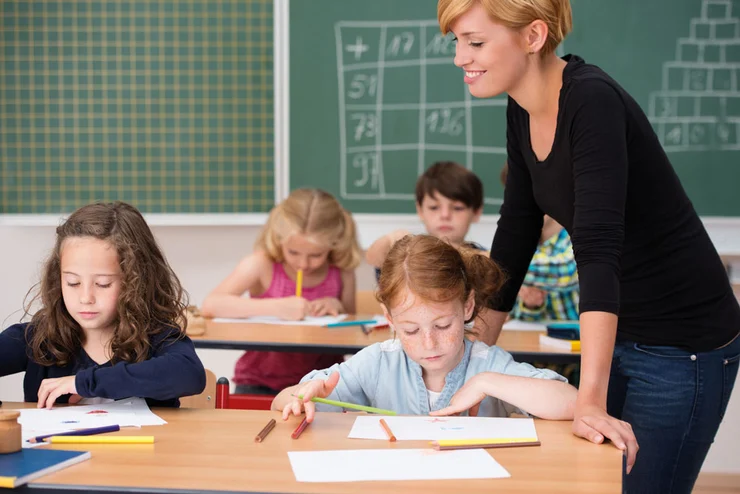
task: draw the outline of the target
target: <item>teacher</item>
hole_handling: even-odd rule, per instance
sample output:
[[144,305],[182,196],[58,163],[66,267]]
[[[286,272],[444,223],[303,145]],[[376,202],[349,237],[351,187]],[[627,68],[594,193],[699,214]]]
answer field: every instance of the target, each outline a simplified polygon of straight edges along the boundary
[[573,27],[569,0],[438,0],[438,20],[443,33],[452,32],[457,39],[454,63],[462,69],[471,94],[482,99],[508,93],[507,124],[508,179],[490,256],[510,275],[506,286],[485,317],[489,331],[482,339],[494,343],[504,320],[513,305],[540,236],[544,213],[552,217],[571,234],[579,274],[582,369],[572,432],[599,444],[607,437],[627,454],[626,492],[690,493],[723,416],[737,375],[740,350],[740,310],[721,261],[642,109],[620,85],[597,67],[572,54],[559,59],[554,50]]

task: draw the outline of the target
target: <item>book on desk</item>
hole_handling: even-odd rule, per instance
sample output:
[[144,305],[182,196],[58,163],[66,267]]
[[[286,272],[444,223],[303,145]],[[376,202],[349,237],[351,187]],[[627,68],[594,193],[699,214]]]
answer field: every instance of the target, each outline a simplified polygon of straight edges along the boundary
[[23,485],[44,475],[58,471],[72,465],[86,460],[91,457],[90,452],[29,448],[25,448],[18,452],[6,454],[0,454],[0,488],[13,488]]

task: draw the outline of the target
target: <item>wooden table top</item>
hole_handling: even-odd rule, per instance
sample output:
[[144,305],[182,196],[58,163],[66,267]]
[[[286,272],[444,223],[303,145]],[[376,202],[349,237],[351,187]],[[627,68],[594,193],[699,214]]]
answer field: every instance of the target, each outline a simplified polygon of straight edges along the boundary
[[[375,330],[366,335],[356,326],[337,328],[331,328],[316,326],[277,325],[244,323],[224,323],[207,320],[205,335],[191,337],[196,348],[249,350],[278,351],[301,351],[311,353],[344,354],[357,352],[365,347],[394,337],[394,333],[387,329]],[[568,363],[580,361],[580,352],[540,345],[538,331],[514,330],[502,330],[497,345],[511,353],[518,360],[530,361],[537,360]]]
[[[296,416],[284,423],[277,412],[245,410],[155,409],[155,413],[167,421],[167,425],[124,430],[116,434],[156,436],[154,445],[56,445],[48,447],[92,451],[91,459],[38,479],[29,485],[35,491],[57,492],[61,489],[83,492],[195,492],[210,491],[308,493],[363,493],[406,494],[413,491],[428,494],[456,492],[474,493],[509,492],[585,493],[596,494],[621,492],[622,453],[609,444],[596,445],[575,437],[570,432],[571,423],[535,420],[541,446],[487,450],[512,476],[507,479],[354,482],[348,483],[298,483],[293,475],[287,451],[381,448],[428,448],[427,441],[401,441],[394,443],[383,441],[347,439],[347,435],[355,419],[355,414],[320,413],[297,441],[289,436],[301,420]],[[273,416],[278,424],[262,443],[254,443],[254,437]],[[35,404],[4,403],[3,409],[31,406]]]

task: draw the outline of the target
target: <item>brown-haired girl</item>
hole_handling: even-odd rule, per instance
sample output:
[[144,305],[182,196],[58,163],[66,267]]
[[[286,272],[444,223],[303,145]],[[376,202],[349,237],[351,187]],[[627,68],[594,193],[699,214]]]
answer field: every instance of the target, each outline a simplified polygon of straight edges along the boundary
[[479,341],[474,343],[465,338],[466,324],[472,323],[487,299],[496,294],[503,280],[502,272],[490,259],[471,249],[458,250],[444,241],[430,235],[408,236],[395,243],[383,265],[377,295],[385,314],[399,338],[368,346],[346,362],[307,374],[299,384],[283,390],[273,402],[272,409],[283,411],[283,418],[306,411],[308,421],[312,421],[315,411],[341,411],[336,407],[313,404],[311,397],[323,397],[392,410],[400,414],[445,415],[467,411],[484,416],[507,416],[511,413],[523,411],[545,419],[572,419],[576,390],[556,373],[514,361],[511,355],[498,347],[490,347]]
[[0,376],[25,371],[24,386],[25,401],[37,401],[39,408],[51,408],[54,403],[96,403],[135,396],[145,398],[150,406],[179,406],[179,397],[200,393],[205,388],[205,372],[190,340],[185,335],[184,292],[177,278],[165,259],[143,217],[134,207],[122,202],[91,204],[78,209],[56,230],[56,244],[44,267],[38,291],[26,306],[27,315],[36,301],[41,305],[29,322],[13,325],[0,334]]
[[[204,299],[202,313],[207,316],[224,317],[275,316],[288,320],[300,320],[307,316],[335,315],[355,312],[355,270],[361,258],[352,217],[333,196],[319,189],[297,189],[271,211],[268,221],[258,239],[255,252],[243,259],[232,273]],[[277,394],[279,390],[295,382],[308,372],[341,361],[341,356],[284,352],[251,352],[244,354],[237,363],[235,373],[236,393],[263,394]],[[299,270],[303,275],[302,296],[296,296],[296,280]],[[249,298],[241,296],[249,292]]]

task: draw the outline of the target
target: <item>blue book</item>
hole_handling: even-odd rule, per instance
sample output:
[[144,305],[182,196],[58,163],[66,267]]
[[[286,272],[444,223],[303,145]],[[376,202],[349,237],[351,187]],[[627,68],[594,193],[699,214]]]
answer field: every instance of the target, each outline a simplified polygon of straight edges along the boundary
[[91,458],[90,452],[46,449],[25,448],[18,452],[7,454],[0,454],[0,488],[15,488],[42,476],[62,469]]

